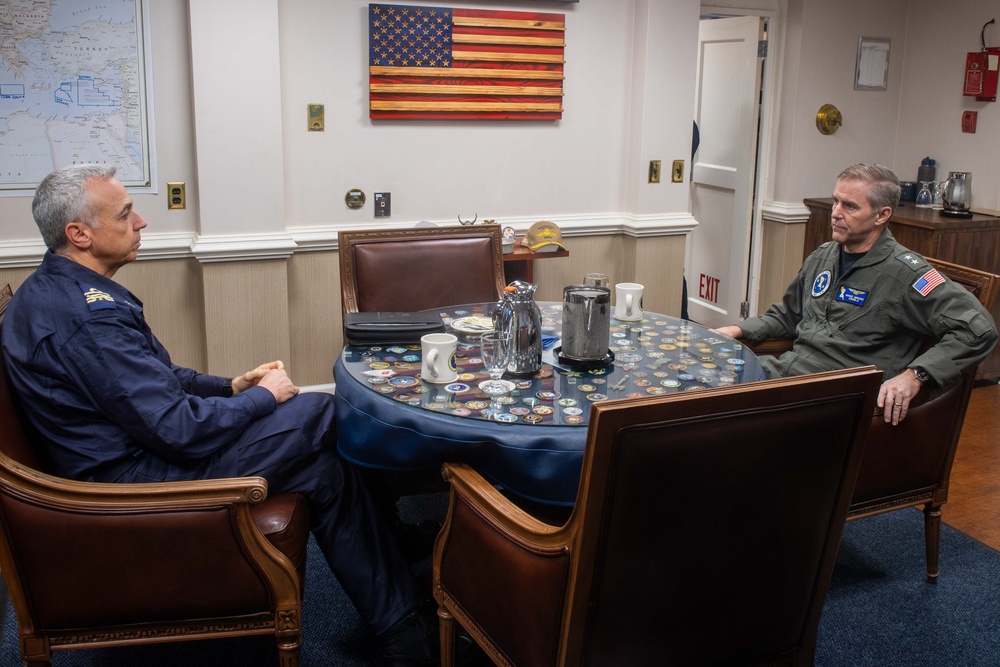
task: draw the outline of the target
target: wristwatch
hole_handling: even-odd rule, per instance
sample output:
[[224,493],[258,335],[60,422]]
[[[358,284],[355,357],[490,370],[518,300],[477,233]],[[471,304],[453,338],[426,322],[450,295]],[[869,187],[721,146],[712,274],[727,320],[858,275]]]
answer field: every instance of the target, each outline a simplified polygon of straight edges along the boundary
[[221,394],[224,397],[232,397],[234,394],[232,386],[232,380],[227,378],[222,384],[220,388]]
[[911,369],[915,375],[916,379],[922,383],[926,383],[931,379],[928,373],[921,367],[913,367]]

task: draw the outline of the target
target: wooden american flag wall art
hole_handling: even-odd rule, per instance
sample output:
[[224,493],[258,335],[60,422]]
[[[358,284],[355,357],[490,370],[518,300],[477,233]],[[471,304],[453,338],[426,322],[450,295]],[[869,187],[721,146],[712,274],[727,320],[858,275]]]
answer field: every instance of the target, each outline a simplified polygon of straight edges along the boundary
[[426,119],[561,120],[564,76],[565,14],[369,4],[370,84],[370,119]]

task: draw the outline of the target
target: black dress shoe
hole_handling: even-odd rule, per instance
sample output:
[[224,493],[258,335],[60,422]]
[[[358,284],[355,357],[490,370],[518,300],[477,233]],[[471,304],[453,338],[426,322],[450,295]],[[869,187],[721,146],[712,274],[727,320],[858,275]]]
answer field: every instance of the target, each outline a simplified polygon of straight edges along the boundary
[[438,619],[432,603],[422,605],[399,620],[388,630],[380,636],[383,657],[394,662],[393,664],[426,665],[434,665],[439,663],[439,652],[440,648]]
[[[390,667],[418,666],[425,667],[440,664],[440,650],[439,625],[435,602],[427,601],[404,617],[379,637],[382,643],[382,655]],[[456,662],[459,667],[483,667],[493,664],[475,643],[465,633],[460,633],[456,639]]]

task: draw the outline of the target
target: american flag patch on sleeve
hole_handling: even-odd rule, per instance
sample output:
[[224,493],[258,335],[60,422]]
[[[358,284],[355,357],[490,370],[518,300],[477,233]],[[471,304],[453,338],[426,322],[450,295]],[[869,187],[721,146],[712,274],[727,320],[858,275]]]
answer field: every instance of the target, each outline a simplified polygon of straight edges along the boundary
[[920,277],[912,286],[917,291],[923,296],[927,296],[931,291],[945,281],[944,277],[935,269],[932,268]]

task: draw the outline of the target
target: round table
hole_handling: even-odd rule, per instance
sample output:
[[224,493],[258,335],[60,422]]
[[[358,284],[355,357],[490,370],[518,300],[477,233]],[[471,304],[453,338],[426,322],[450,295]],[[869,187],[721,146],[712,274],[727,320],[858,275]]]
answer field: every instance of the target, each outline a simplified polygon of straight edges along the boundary
[[541,371],[527,378],[513,378],[515,391],[492,401],[477,388],[488,377],[479,358],[477,336],[452,330],[451,322],[473,315],[489,315],[495,304],[473,304],[435,310],[459,339],[457,358],[459,380],[448,385],[432,384],[420,378],[420,345],[346,346],[334,369],[335,374],[339,450],[346,459],[366,467],[390,470],[411,470],[440,466],[444,461],[467,462],[498,485],[533,501],[566,506],[575,501],[591,403],[686,391],[764,379],[763,368],[750,350],[693,322],[647,312],[640,322],[611,321],[610,351],[616,356],[612,365],[583,368],[562,365],[552,352],[561,333],[562,302],[541,302],[542,325],[548,344]]

